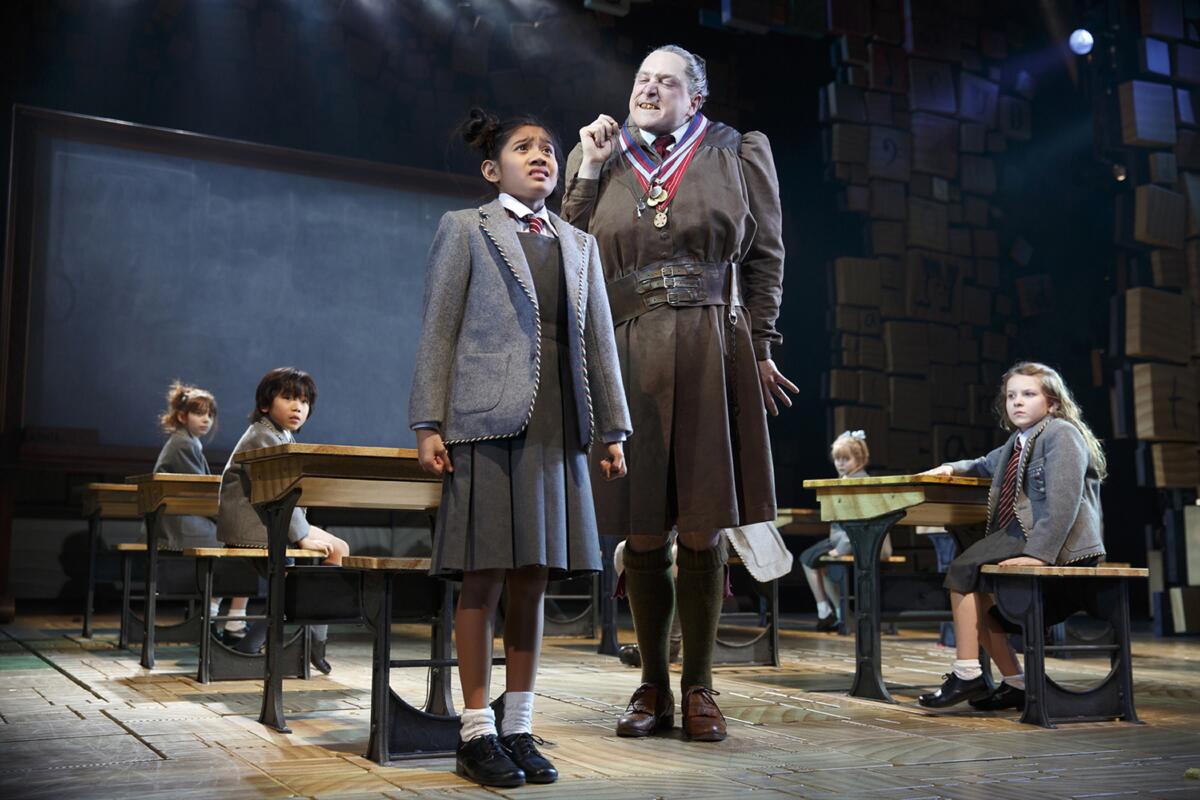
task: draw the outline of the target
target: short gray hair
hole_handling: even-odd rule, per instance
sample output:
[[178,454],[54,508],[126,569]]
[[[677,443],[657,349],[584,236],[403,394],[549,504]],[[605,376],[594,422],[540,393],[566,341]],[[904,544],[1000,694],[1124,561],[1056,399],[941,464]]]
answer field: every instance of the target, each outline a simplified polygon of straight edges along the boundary
[[688,83],[689,91],[689,96],[700,95],[702,107],[709,95],[706,67],[704,59],[678,45],[668,44],[651,49],[646,56],[656,52],[667,52],[679,56],[685,63],[685,77]]

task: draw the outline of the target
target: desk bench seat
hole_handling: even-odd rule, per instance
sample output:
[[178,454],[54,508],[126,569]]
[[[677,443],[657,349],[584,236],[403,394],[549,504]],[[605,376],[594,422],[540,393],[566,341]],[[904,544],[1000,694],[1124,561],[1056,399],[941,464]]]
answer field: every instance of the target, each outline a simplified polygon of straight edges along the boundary
[[[348,556],[343,559],[343,567],[363,572],[363,601],[364,617],[374,633],[370,735],[366,757],[380,764],[406,759],[453,755],[457,748],[460,724],[451,699],[450,668],[458,665],[451,652],[451,626],[448,620],[454,609],[453,586],[449,581],[435,580],[431,626],[431,653],[428,659],[394,660],[391,656],[391,630],[394,580],[398,575],[428,574],[431,564],[430,558]],[[429,669],[429,691],[423,711],[409,704],[390,688],[390,669],[412,667]],[[493,703],[498,723],[503,709],[502,697]],[[503,663],[503,659],[494,659],[493,663]]]
[[[1108,565],[1089,567],[1055,566],[1014,566],[984,565],[981,569],[981,588],[994,594],[997,608],[1006,619],[1021,627],[1024,652],[1026,699],[1021,722],[1053,728],[1057,722],[1095,721],[1117,719],[1138,723],[1134,704],[1128,598],[1128,580],[1148,577],[1148,569]],[[1047,592],[1064,593],[1095,618],[1107,621],[1113,630],[1114,644],[1053,645],[1046,643],[1045,597]],[[1077,654],[1091,652],[1108,653],[1112,670],[1098,686],[1081,691],[1062,687],[1046,675],[1044,659],[1047,653]]]
[[[201,637],[196,681],[202,684],[220,680],[261,680],[265,674],[265,658],[263,654],[240,652],[227,645],[217,636],[218,624],[235,618],[229,615],[211,614],[213,598],[232,597],[257,597],[262,595],[261,585],[265,572],[267,549],[251,547],[197,547],[184,549],[183,554],[196,560],[198,577],[203,596]],[[283,667],[285,676],[306,679],[310,678],[307,627],[302,626],[284,642]],[[290,547],[285,554],[292,559],[319,559],[324,557],[318,552]],[[267,618],[264,614],[248,614],[236,618],[249,623]],[[254,564],[253,559],[261,559],[261,564]]]
[[[156,583],[161,582],[161,590],[154,593],[158,599],[187,602],[188,607],[184,622],[164,625],[154,622],[155,637],[160,641],[189,643],[199,641],[201,633],[200,618],[195,607],[200,598],[191,563],[182,563],[186,553],[159,547],[157,555],[169,557],[169,561],[162,565],[163,573]],[[133,611],[133,603],[139,601],[148,607],[150,602],[144,590],[142,594],[135,594],[133,570],[135,561],[146,556],[149,546],[145,543],[118,543],[115,548],[122,560],[122,600],[118,641],[118,647],[124,649],[144,644],[146,627],[145,612],[140,616]]]
[[[779,666],[778,599],[778,580],[772,580],[764,584],[756,581],[763,591],[758,597],[759,611],[751,612],[757,619],[758,630],[751,633],[749,638],[743,641],[731,641],[723,637],[719,627],[714,646],[713,665],[738,665]],[[730,566],[744,566],[743,560],[731,549],[726,563]],[[731,618],[742,614],[721,614],[722,620],[732,622]]]

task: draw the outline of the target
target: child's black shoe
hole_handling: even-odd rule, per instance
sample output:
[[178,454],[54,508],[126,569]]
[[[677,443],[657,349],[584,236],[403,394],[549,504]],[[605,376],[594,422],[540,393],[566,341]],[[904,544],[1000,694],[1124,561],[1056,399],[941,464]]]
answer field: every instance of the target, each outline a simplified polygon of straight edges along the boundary
[[495,733],[476,737],[467,742],[460,743],[457,749],[456,766],[456,773],[483,786],[514,787],[524,785],[526,778],[524,771],[515,763],[507,750],[502,747]]
[[545,744],[545,741],[528,733],[519,733],[506,736],[500,738],[500,744],[509,752],[514,762],[524,771],[526,782],[538,784],[546,784],[556,782],[559,773],[551,762],[542,755],[535,744]]
[[984,675],[965,681],[952,673],[946,675],[942,686],[933,693],[924,694],[918,697],[918,701],[921,706],[929,708],[944,708],[966,701],[982,699],[992,694]]

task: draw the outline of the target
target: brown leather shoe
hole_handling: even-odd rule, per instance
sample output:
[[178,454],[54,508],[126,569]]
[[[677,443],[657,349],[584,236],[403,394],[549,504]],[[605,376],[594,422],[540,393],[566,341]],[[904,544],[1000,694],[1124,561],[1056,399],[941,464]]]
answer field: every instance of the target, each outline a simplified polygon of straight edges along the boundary
[[647,683],[640,686],[633,694],[625,712],[618,720],[616,732],[619,737],[645,737],[657,732],[670,730],[674,723],[674,699],[670,689]]
[[718,692],[702,686],[692,686],[684,691],[682,707],[683,719],[683,731],[686,738],[692,741],[716,742],[724,740],[727,735],[726,720],[713,699]]

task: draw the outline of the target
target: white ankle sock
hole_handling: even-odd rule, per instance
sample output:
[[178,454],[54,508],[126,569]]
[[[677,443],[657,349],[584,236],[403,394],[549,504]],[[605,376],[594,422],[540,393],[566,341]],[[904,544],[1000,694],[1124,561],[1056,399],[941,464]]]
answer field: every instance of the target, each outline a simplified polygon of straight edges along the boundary
[[825,600],[817,601],[817,609],[819,618],[826,618],[833,612],[833,608],[829,602]]
[[534,692],[506,692],[504,696],[504,712],[501,723],[502,735],[507,736],[520,733],[532,733],[532,716],[534,697]]
[[214,598],[210,603],[210,616],[215,616],[219,614],[219,611],[221,602],[221,598]]
[[1023,673],[1019,673],[1012,676],[1003,676],[1002,679],[1003,683],[1007,684],[1017,689],[1024,690],[1025,688],[1025,681]]
[[981,676],[982,670],[979,659],[956,659],[953,663],[953,674],[963,680],[972,680]]
[[[232,619],[225,622],[224,629],[232,632],[243,631],[246,627],[246,622],[242,619]],[[245,618],[246,614],[245,608],[236,609],[231,608],[229,612],[229,616]]]
[[495,715],[490,706],[478,709],[464,709],[461,716],[460,740],[464,742],[468,742],[477,737],[487,735],[496,735]]

